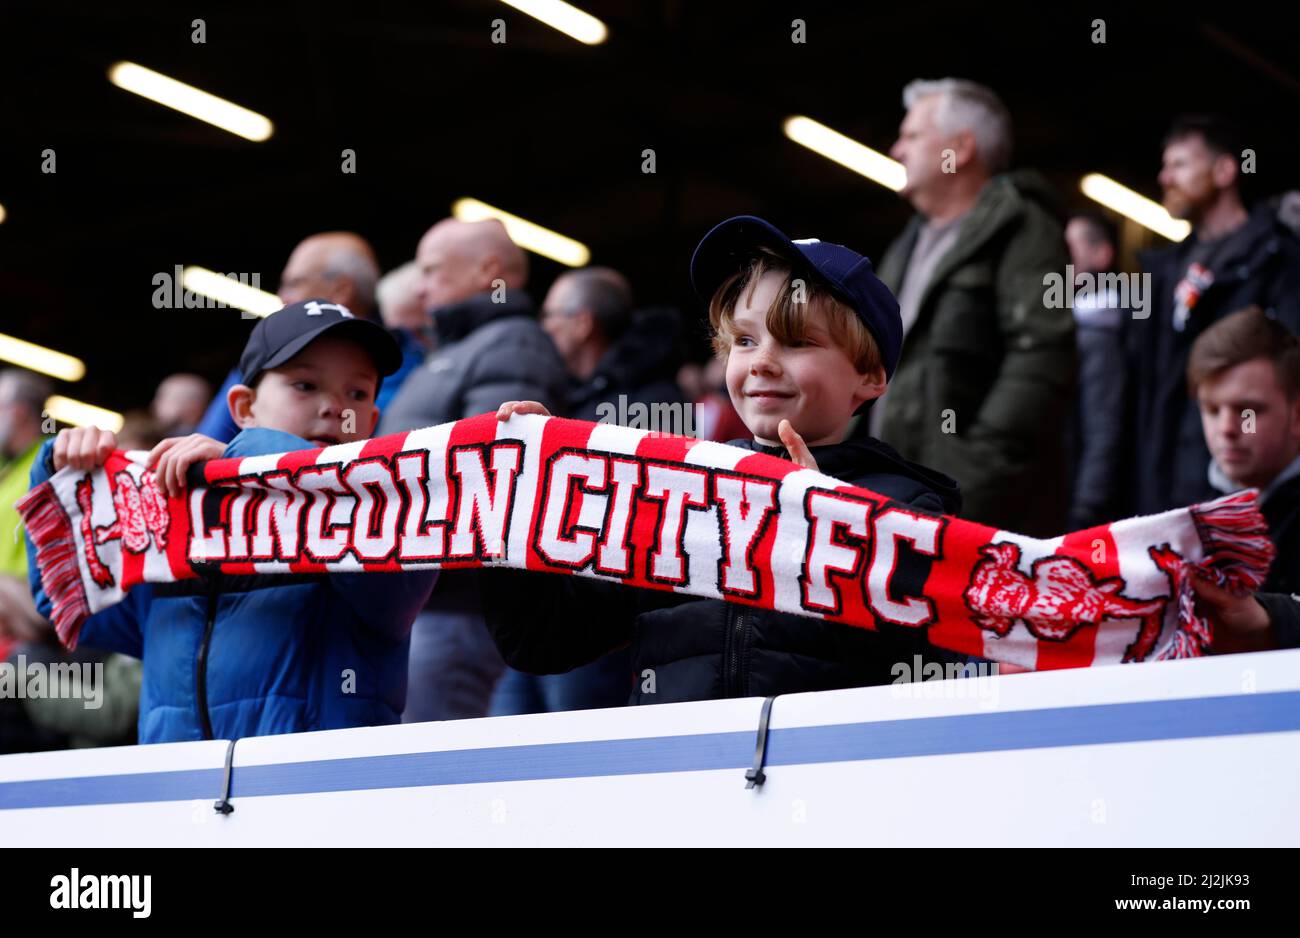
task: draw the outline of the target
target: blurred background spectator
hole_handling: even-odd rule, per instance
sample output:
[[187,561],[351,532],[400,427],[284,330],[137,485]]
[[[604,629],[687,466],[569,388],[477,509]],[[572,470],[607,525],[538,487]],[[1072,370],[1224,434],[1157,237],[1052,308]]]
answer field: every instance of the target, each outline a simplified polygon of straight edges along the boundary
[[1177,119],[1166,136],[1158,180],[1168,214],[1191,223],[1191,235],[1179,243],[1140,255],[1141,267],[1152,274],[1152,315],[1131,321],[1128,341],[1131,427],[1128,433],[1130,513],[1153,513],[1200,501],[1214,494],[1204,473],[1208,453],[1198,410],[1186,394],[1184,381],[1190,348],[1199,334],[1226,314],[1255,304],[1294,331],[1300,328],[1300,241],[1279,216],[1277,205],[1265,201],[1249,212],[1241,194],[1241,162],[1249,157],[1244,137],[1232,121],[1214,115],[1191,115]]
[[213,397],[212,387],[205,379],[195,374],[179,373],[168,376],[160,383],[150,406],[150,414],[157,425],[157,429],[164,437],[183,436],[192,433],[199,424]]
[[[567,379],[562,360],[540,324],[527,290],[528,260],[499,221],[463,222],[448,218],[433,225],[420,241],[415,258],[421,272],[417,295],[437,331],[437,348],[420,367],[410,372],[381,417],[379,435],[445,423],[496,409],[507,400],[538,400],[554,413],[564,413]],[[440,577],[427,607],[412,627],[408,695],[404,723],[486,716],[493,689],[505,666],[486,628],[479,598],[478,574],[474,571],[446,571]]]
[[381,322],[394,334],[402,351],[402,362],[399,370],[384,379],[375,401],[382,414],[408,375],[422,364],[426,355],[437,345],[431,321],[420,299],[420,271],[417,263],[412,260],[387,273],[379,280],[376,293]]
[[129,744],[134,741],[140,681],[140,662],[120,655],[109,655],[84,646],[70,652],[60,646],[51,625],[37,613],[28,586],[28,566],[23,538],[17,536],[21,519],[12,505],[28,491],[30,468],[45,438],[42,433],[51,386],[45,378],[20,369],[0,371],[0,508],[0,662],[91,665],[102,669],[94,687],[100,694],[98,706],[86,707],[88,688],[83,688],[83,696],[0,697],[0,753],[28,751],[68,747]]
[[[541,324],[555,343],[569,374],[564,414],[574,419],[625,423],[632,404],[644,405],[649,413],[669,413],[690,420],[684,407],[689,405],[675,381],[681,356],[680,317],[671,309],[634,310],[633,294],[625,277],[613,269],[597,267],[566,273],[557,278],[543,302]],[[490,716],[622,706],[628,701],[632,679],[630,656],[625,648],[562,675],[530,675],[507,667],[493,694]],[[666,432],[683,433],[686,427],[641,427]]]
[[1073,391],[1074,339],[1071,312],[1045,303],[1045,275],[1065,273],[1066,255],[1050,187],[1036,173],[1009,173],[1012,152],[1011,117],[992,90],[967,80],[913,81],[904,90],[905,115],[891,155],[906,168],[906,182],[900,193],[918,212],[879,262],[879,274],[898,296],[905,334],[901,360],[888,389],[869,412],[876,434],[909,459],[950,475],[962,485],[963,517],[995,527],[1041,536],[1057,533],[1066,525],[1066,500],[1061,427]]
[[1124,449],[1123,435],[1125,424],[1123,409],[1126,381],[1123,341],[1124,320],[1132,311],[1121,307],[1122,297],[1097,277],[1115,272],[1118,248],[1116,225],[1100,212],[1087,212],[1073,216],[1066,226],[1065,237],[1075,275],[1083,274],[1092,277],[1093,289],[1077,293],[1073,303],[1079,366],[1077,393],[1069,429],[1070,513],[1067,527],[1072,532],[1119,518],[1121,465]]
[[[304,239],[294,248],[280,276],[279,300],[285,305],[307,299],[318,298],[342,305],[358,317],[373,318],[380,269],[368,241],[351,232],[332,231],[312,235]],[[230,415],[227,400],[229,390],[242,380],[237,367],[230,370],[195,431],[223,442],[231,441],[239,430]]]

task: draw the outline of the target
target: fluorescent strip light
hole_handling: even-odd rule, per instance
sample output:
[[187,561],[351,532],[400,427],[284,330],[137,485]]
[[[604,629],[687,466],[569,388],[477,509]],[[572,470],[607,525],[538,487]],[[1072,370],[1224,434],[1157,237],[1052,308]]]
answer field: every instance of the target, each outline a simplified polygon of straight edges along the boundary
[[26,369],[48,375],[69,382],[79,381],[84,375],[86,370],[84,363],[80,359],[7,335],[0,335],[0,359]]
[[512,241],[522,247],[571,267],[582,267],[590,262],[590,251],[584,244],[472,198],[461,198],[452,205],[452,214],[457,219],[470,222],[493,218],[501,221]]
[[900,191],[905,184],[906,174],[902,164],[804,115],[787,118],[783,126],[784,133],[791,140],[812,150],[822,156],[870,179],[896,192]]
[[196,266],[186,266],[182,274],[182,285],[185,289],[263,318],[281,309],[284,305],[277,295],[246,284],[208,269]]
[[1106,207],[1173,241],[1182,241],[1191,233],[1191,225],[1188,221],[1172,218],[1162,206],[1102,174],[1093,173],[1082,177],[1080,188],[1085,195]]
[[121,430],[124,423],[123,414],[58,395],[53,395],[46,400],[45,407],[46,413],[57,421],[74,426],[92,426],[115,433]]
[[255,142],[266,141],[273,133],[273,123],[264,116],[194,87],[134,63],[124,61],[114,64],[108,71],[109,80],[116,86]]
[[608,34],[607,28],[602,21],[562,0],[501,0],[506,4],[585,44],[594,45],[604,42]]

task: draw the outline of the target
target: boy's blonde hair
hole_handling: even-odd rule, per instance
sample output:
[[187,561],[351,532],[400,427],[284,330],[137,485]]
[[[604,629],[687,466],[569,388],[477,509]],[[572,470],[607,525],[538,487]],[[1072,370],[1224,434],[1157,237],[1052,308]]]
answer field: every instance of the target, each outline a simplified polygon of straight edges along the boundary
[[758,253],[719,286],[708,305],[714,352],[719,359],[726,360],[734,339],[733,319],[735,307],[743,295],[751,295],[759,280],[770,271],[781,274],[784,279],[765,315],[766,328],[782,345],[794,345],[806,339],[809,310],[816,308],[824,310],[832,342],[846,353],[858,372],[863,375],[884,365],[877,342],[855,311],[814,278],[803,278],[803,302],[797,301],[792,267],[786,259],[761,247]]

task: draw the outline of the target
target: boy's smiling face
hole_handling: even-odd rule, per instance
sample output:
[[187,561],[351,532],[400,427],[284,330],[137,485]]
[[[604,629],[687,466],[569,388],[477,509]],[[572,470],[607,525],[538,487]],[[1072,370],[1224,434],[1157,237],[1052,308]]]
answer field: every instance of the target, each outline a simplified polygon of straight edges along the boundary
[[236,422],[241,428],[260,427],[288,432],[322,446],[370,438],[380,417],[375,402],[379,381],[377,368],[367,351],[356,342],[326,334],[316,339],[285,364],[265,371],[255,390],[238,384],[230,391],[229,405]]
[[879,396],[886,389],[883,368],[867,374],[859,373],[846,351],[832,341],[825,312],[816,303],[809,306],[806,341],[798,345],[783,345],[767,330],[766,315],[786,279],[783,274],[770,270],[740,292],[731,319],[731,337],[726,366],[726,381],[731,400],[758,444],[781,447],[777,429],[781,419],[788,419],[809,447],[841,442],[854,412],[863,402]]

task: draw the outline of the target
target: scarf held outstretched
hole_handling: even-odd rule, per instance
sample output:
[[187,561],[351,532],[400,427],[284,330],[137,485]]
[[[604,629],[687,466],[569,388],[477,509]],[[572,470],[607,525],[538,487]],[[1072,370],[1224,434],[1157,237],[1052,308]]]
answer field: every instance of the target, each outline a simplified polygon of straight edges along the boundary
[[711,442],[557,418],[519,415],[502,424],[489,414],[371,440],[276,455],[212,460],[191,471],[191,488],[164,499],[136,454],[115,453],[93,473],[65,469],[29,492],[18,505],[33,543],[58,635],[71,648],[85,618],[121,600],[135,584],[169,582],[210,573],[295,575],[340,572],[392,572],[424,568],[506,567],[599,578],[877,629],[923,629],[931,645],[1036,670],[1200,656],[1211,644],[1210,626],[1196,611],[1190,582],[1198,572],[1237,592],[1258,588],[1274,553],[1252,491],[1201,505],[1109,524],[1051,539],[1037,539],[915,509],[778,458]]

